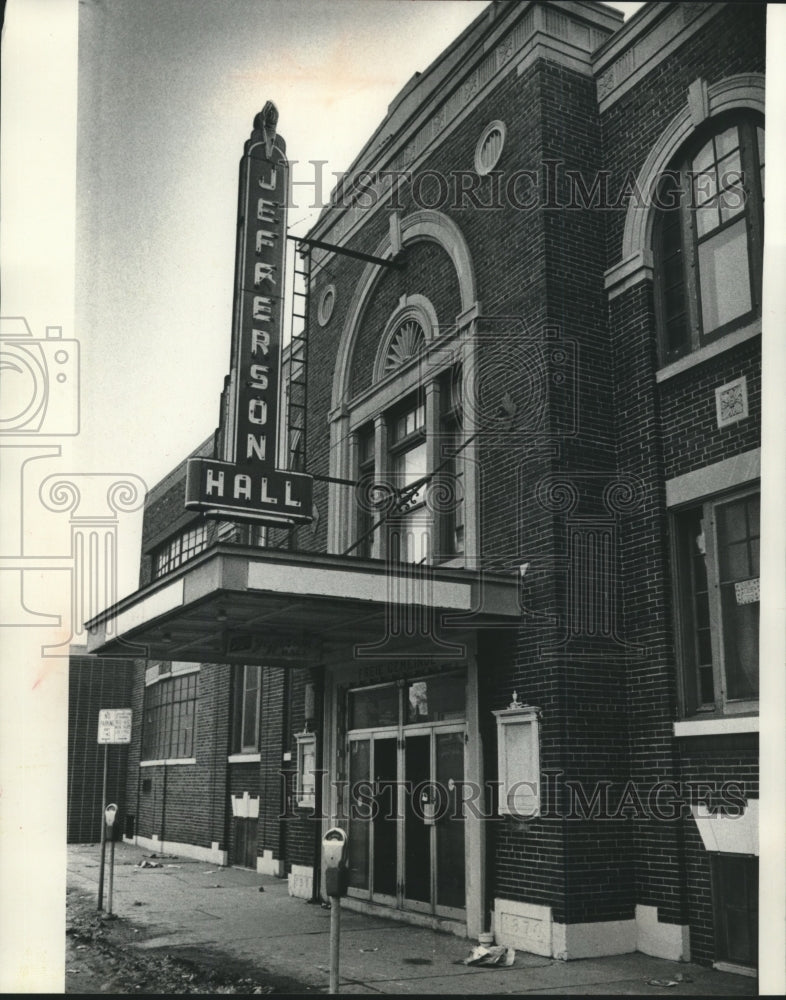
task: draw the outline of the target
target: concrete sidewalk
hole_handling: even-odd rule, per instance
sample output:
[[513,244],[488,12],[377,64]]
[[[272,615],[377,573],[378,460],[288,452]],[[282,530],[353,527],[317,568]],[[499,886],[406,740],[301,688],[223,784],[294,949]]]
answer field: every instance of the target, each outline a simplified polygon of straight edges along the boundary
[[[328,991],[329,910],[289,896],[286,881],[235,868],[220,868],[193,859],[165,856],[155,859],[161,868],[137,868],[137,864],[151,852],[121,843],[116,845],[113,911],[138,928],[137,949],[161,951],[225,965],[263,980],[265,972],[319,992]],[[608,958],[563,962],[520,952],[511,968],[472,968],[462,964],[475,942],[403,923],[343,910],[341,922],[341,993],[422,994],[576,994],[757,996],[756,980],[690,964],[680,964],[637,954]],[[98,845],[70,845],[68,851],[68,885],[97,895],[100,851]],[[650,980],[672,982],[681,977],[672,987],[647,985]]]

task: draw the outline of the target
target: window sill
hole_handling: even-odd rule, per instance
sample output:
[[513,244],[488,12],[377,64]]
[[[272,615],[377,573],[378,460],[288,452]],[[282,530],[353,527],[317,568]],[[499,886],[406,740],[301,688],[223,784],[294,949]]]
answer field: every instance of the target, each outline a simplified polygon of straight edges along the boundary
[[235,753],[228,756],[227,761],[229,764],[240,763],[257,763],[261,762],[261,753]]
[[157,759],[140,761],[139,767],[146,767],[170,765],[191,765],[196,763],[196,758],[192,757],[187,758],[179,758]]
[[463,569],[465,565],[464,556],[460,555],[441,560],[434,563],[435,566],[441,568],[458,568]]
[[733,734],[759,732],[759,716],[747,716],[743,717],[729,717],[705,719],[694,719],[674,722],[674,737],[682,737],[717,735],[729,735]]
[[656,373],[656,382],[661,383],[689,369],[723,353],[761,334],[762,322],[759,318],[741,329],[734,331],[707,345],[659,369]]

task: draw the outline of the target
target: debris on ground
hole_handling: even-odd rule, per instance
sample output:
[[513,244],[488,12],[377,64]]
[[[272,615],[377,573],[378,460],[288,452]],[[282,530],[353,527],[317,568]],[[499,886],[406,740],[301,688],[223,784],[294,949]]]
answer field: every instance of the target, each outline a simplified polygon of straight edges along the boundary
[[66,960],[66,994],[112,993],[117,995],[218,994],[251,995],[267,995],[278,992],[273,984],[248,977],[242,977],[225,970],[207,967],[202,963],[166,953],[140,952],[128,944],[130,937],[139,931],[122,918],[109,925],[105,924],[101,910],[97,911],[95,897],[69,890],[67,897]]
[[673,979],[668,980],[652,979],[647,981],[647,985],[665,988],[678,986],[684,983],[690,983],[694,981],[691,978],[683,975],[682,973],[677,973]]
[[477,945],[463,962],[467,966],[512,966],[515,960],[515,950],[501,945],[493,945],[489,946]]

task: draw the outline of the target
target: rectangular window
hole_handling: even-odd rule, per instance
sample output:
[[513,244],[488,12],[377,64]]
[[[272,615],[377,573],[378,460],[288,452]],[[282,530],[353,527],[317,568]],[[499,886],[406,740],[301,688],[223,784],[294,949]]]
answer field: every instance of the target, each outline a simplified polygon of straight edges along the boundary
[[194,737],[198,698],[198,670],[187,674],[164,677],[147,686],[145,692],[144,723],[142,757],[146,760],[161,760],[194,757]]
[[360,729],[398,725],[399,717],[399,688],[394,684],[371,687],[350,692],[348,704],[348,728],[353,729]]
[[759,611],[759,493],[709,501],[681,512],[675,518],[684,699],[688,715],[697,712],[732,713],[756,708],[759,691],[759,662],[758,635]]
[[256,753],[259,749],[262,676],[262,667],[257,665],[247,665],[234,668],[234,688],[233,711],[234,715],[233,736],[233,753]]
[[390,465],[394,484],[399,492],[400,509],[396,516],[391,517],[389,523],[389,552],[394,561],[421,563],[428,560],[430,553],[430,517],[425,505],[426,484],[416,485],[428,475],[424,402],[410,401],[409,405],[392,416],[389,423],[390,443]]
[[461,447],[463,439],[460,373],[453,369],[441,380],[440,393],[440,418],[437,457],[437,467],[440,471],[434,477],[435,495],[434,506],[438,516],[438,559],[447,559],[464,554],[464,523],[465,511],[464,488],[464,461]]
[[313,808],[315,804],[316,777],[314,773],[316,765],[316,737],[314,733],[296,734],[297,748],[297,763],[295,796],[298,807],[303,808]]
[[357,436],[359,496],[358,501],[357,536],[360,543],[356,550],[358,556],[371,559],[374,549],[374,533],[371,529],[379,518],[374,509],[371,485],[375,474],[374,452],[375,442],[373,424],[368,424],[359,430]]
[[207,527],[204,523],[184,532],[167,542],[154,553],[154,577],[158,578],[172,571],[202,551],[207,547]]

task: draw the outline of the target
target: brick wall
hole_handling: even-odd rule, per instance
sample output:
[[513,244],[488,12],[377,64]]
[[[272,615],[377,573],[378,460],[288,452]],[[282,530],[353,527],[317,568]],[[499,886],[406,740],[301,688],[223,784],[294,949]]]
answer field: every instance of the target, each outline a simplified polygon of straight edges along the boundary
[[[98,842],[101,836],[103,775],[105,748],[97,743],[98,719],[100,710],[110,708],[131,708],[131,686],[134,662],[83,655],[73,652],[69,658],[67,808],[67,842]],[[116,822],[123,828],[126,814],[126,772],[129,748],[126,744],[107,747],[107,802],[118,804],[119,810]]]
[[[609,325],[612,340],[618,469],[636,478],[640,498],[620,526],[623,634],[641,650],[628,664],[626,708],[629,717],[631,778],[643,789],[660,780],[732,778],[756,763],[751,757],[743,768],[736,754],[717,751],[734,743],[721,738],[712,752],[695,743],[689,762],[673,737],[673,721],[677,716],[677,673],[670,585],[672,576],[664,482],[671,478],[758,446],[760,403],[760,345],[757,338],[657,384],[656,330],[651,282],[645,281],[609,301]],[[763,71],[763,8],[728,5],[705,27],[643,79],[602,115],[605,166],[613,171],[613,189],[629,171],[635,175],[671,119],[686,106],[688,85],[700,75],[710,83],[735,73]],[[708,859],[692,820],[683,823],[649,820],[633,823],[635,893],[638,904],[657,906],[660,922],[690,923],[694,957],[711,961],[712,919]],[[722,430],[716,428],[714,388],[741,374],[747,375],[751,417]],[[609,267],[621,259],[624,208],[606,213],[606,262]]]
[[[601,120],[605,157],[604,167],[611,171],[610,188],[612,192],[621,192],[626,175],[631,171],[636,176],[652,148],[670,121],[686,107],[688,86],[700,76],[710,84],[732,75],[765,72],[765,39],[766,4],[729,3],[718,9],[716,16],[670,55],[603,113]],[[607,215],[607,268],[620,261],[626,207],[624,203]]]
[[[226,848],[225,814],[228,802],[226,757],[229,743],[229,668],[223,665],[202,664],[199,673],[199,695],[194,742],[194,763],[160,765],[139,767],[141,739],[140,731],[137,744],[129,755],[129,779],[136,787],[136,834],[146,837],[156,835],[164,841],[193,844],[209,848],[215,842]],[[135,679],[134,692],[135,707],[142,714],[144,702],[144,668],[140,668]]]
[[[758,734],[748,734],[728,737],[712,737],[683,739],[679,741],[679,755],[683,782],[708,782],[718,788],[726,781],[732,780],[740,786],[745,800],[758,798]],[[711,963],[715,958],[713,906],[711,887],[710,854],[705,849],[694,820],[688,816],[684,821],[685,880],[687,917],[690,926],[692,959],[704,963]]]

